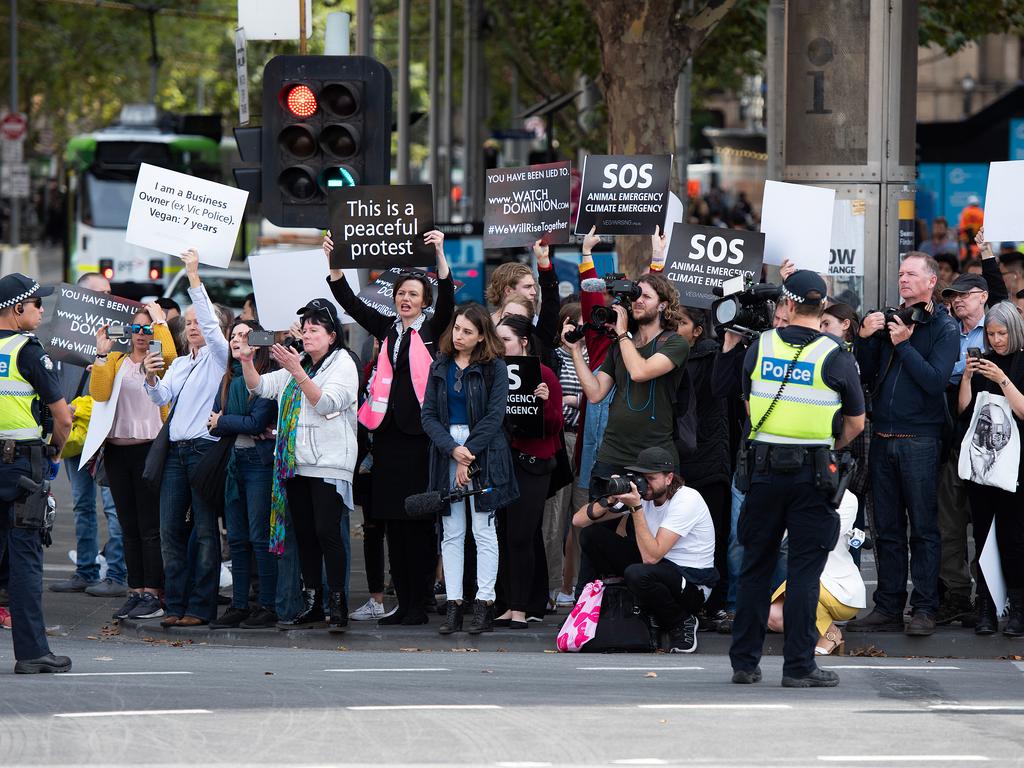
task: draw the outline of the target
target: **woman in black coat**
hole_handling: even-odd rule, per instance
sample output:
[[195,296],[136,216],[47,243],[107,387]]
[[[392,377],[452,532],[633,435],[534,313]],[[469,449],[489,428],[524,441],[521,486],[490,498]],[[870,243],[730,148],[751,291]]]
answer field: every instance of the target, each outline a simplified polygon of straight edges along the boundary
[[[374,520],[385,520],[391,572],[399,604],[397,612],[381,620],[380,624],[427,624],[427,610],[437,559],[437,543],[434,517],[411,518],[405,514],[405,498],[427,490],[430,442],[421,425],[421,407],[429,375],[429,366],[437,350],[436,343],[450,323],[454,307],[454,288],[443,250],[443,233],[433,230],[424,234],[424,241],[435,248],[437,260],[438,296],[434,313],[429,319],[425,313],[433,303],[432,285],[423,272],[409,271],[399,276],[394,285],[395,314],[385,314],[367,306],[351,290],[340,269],[330,269],[329,285],[335,299],[362,328],[381,341],[381,352],[370,380],[370,397],[360,410],[360,422],[373,431],[373,463],[371,471],[371,490]],[[334,245],[329,235],[323,241],[328,260]],[[381,375],[382,366],[391,369],[392,375]]]

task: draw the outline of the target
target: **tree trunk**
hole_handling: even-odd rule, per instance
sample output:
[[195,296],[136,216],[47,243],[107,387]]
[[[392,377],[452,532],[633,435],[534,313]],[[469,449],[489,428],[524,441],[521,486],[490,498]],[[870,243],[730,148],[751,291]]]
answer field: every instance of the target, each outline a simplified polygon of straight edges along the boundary
[[[735,3],[735,0],[705,0],[696,12],[681,11],[687,0],[596,0],[590,9],[599,31],[602,61],[602,84],[608,116],[609,136],[608,149],[611,154],[675,154],[674,114],[675,93],[680,73],[687,59]],[[620,236],[617,241],[620,269],[632,278],[641,274],[650,262],[649,238]]]

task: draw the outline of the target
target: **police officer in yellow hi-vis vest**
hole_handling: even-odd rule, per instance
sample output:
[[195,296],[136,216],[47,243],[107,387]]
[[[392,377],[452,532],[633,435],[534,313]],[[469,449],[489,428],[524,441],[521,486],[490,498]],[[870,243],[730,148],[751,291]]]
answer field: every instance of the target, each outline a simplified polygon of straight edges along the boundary
[[[42,609],[43,544],[52,522],[49,501],[49,482],[56,474],[56,459],[71,430],[72,418],[52,362],[33,333],[43,320],[42,298],[52,293],[54,288],[41,288],[36,280],[15,272],[0,278],[0,556],[7,553],[9,564],[9,594],[16,673],[65,672],[71,668],[71,659],[53,654],[48,646]],[[53,417],[49,441],[45,443],[44,426]]]
[[839,340],[820,331],[820,315],[825,306],[827,288],[823,279],[813,271],[797,270],[784,283],[780,300],[788,308],[789,326],[762,333],[747,352],[744,364],[744,395],[748,402],[751,427],[748,448],[740,452],[736,487],[747,494],[737,525],[737,538],[744,548],[730,652],[734,683],[755,683],[761,680],[760,661],[771,601],[771,579],[783,536],[788,534],[787,594],[784,609],[783,687],[830,687],[838,684],[838,674],[816,667],[814,649],[819,635],[815,623],[820,575],[839,534],[839,518],[836,509],[852,469],[852,458],[837,455],[864,427],[864,399],[854,357],[843,349]]

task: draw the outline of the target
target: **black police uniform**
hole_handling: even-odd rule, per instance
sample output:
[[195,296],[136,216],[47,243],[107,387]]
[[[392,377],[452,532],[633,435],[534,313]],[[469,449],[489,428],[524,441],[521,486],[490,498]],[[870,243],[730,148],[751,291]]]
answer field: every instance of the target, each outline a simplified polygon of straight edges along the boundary
[[[46,468],[41,440],[27,440],[0,447],[0,560],[7,553],[9,569],[8,587],[15,658],[20,662],[37,659],[50,654],[42,608],[43,582],[43,550],[42,533],[39,528],[22,528],[15,525],[14,503],[25,495],[18,482],[20,476],[32,478],[39,470],[34,473],[30,451],[37,451],[36,461]],[[30,338],[17,355],[17,366],[22,375],[33,387],[39,398],[32,412],[41,421],[38,403],[54,403],[63,398],[59,380],[53,365],[39,341],[29,333]],[[0,343],[19,332],[0,329]],[[4,396],[0,385],[0,399]]]
[[[737,525],[737,539],[745,549],[739,581],[730,655],[733,670],[754,673],[761,658],[773,587],[771,580],[783,535],[788,531],[787,588],[784,610],[784,678],[804,678],[816,672],[814,648],[819,637],[815,623],[820,576],[839,533],[839,517],[830,501],[834,492],[818,487],[813,455],[820,449],[804,448],[805,457],[798,469],[783,472],[770,466],[770,454],[779,446],[754,443],[750,456],[750,484]],[[855,417],[864,414],[864,400],[854,357],[840,347],[823,359],[822,377],[827,387],[839,393],[841,405],[834,418],[833,434],[840,434],[843,416]],[[823,334],[805,327],[789,326],[777,331],[783,341],[794,346],[810,343]],[[752,374],[758,359],[759,340],[746,352],[743,381],[745,399],[749,398]]]

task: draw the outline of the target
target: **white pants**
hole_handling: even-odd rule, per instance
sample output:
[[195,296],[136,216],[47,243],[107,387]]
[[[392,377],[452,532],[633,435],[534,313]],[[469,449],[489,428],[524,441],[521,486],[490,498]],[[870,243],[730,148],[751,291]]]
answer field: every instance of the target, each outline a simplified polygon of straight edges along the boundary
[[[451,504],[451,514],[442,518],[443,530],[442,553],[447,599],[459,601],[463,600],[464,551],[467,525],[466,500]],[[495,585],[498,568],[498,545],[493,515],[475,511],[475,497],[469,500],[473,535],[475,540],[477,559],[477,599],[492,602],[495,598]],[[469,435],[469,427],[465,425],[451,425],[450,434],[459,445],[464,444]],[[450,487],[455,487],[457,461],[450,460]]]

